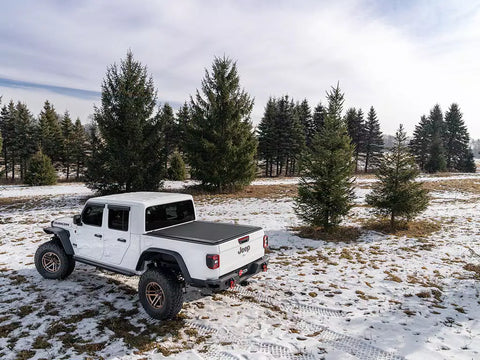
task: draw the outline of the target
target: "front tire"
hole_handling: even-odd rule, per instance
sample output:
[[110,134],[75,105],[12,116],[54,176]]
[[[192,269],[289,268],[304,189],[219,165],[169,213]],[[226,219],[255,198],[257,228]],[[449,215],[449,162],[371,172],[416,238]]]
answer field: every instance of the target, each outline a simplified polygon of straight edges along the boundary
[[183,305],[183,294],[181,285],[175,275],[169,272],[163,272],[155,268],[153,268],[146,271],[140,278],[138,291],[141,304],[147,313],[149,315],[153,318],[161,320],[173,319],[180,311]]
[[52,240],[41,245],[37,250],[35,254],[35,265],[37,270],[41,276],[47,279],[65,279],[73,270],[75,266],[75,262],[74,259],[66,254],[62,246],[55,240]]

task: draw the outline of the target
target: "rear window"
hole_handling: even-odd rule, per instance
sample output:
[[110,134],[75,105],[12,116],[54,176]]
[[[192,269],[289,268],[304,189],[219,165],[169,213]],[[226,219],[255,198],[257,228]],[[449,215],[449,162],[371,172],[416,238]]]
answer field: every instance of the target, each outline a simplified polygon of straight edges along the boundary
[[108,228],[123,231],[128,231],[129,215],[129,208],[113,207],[109,205]]
[[153,206],[146,208],[145,225],[146,231],[149,231],[195,220],[194,208],[192,200],[190,200],[167,204]]

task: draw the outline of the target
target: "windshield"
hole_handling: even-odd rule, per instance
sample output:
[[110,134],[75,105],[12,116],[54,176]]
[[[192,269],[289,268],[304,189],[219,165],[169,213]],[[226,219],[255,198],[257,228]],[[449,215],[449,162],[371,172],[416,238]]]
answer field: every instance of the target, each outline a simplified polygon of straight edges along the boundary
[[145,229],[148,231],[159,229],[178,224],[195,220],[195,216],[193,204],[192,200],[187,200],[178,202],[148,207],[146,210],[145,219]]

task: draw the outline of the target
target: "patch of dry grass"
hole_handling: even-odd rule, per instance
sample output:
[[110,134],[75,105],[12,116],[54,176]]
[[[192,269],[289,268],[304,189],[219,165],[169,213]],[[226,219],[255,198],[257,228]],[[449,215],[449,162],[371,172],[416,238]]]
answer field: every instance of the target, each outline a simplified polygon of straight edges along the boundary
[[[467,192],[475,194],[480,194],[480,180],[476,179],[447,179],[443,180],[424,182],[422,185],[423,188],[430,191],[450,191]],[[454,174],[450,174],[453,176]],[[445,176],[445,174],[442,175]]]
[[290,228],[295,232],[299,237],[318,240],[322,240],[330,242],[349,242],[356,241],[360,236],[362,232],[359,227],[349,226],[341,226],[327,230],[321,227],[302,226]]
[[415,220],[408,222],[402,221],[398,221],[395,228],[391,230],[389,220],[385,219],[367,219],[362,223],[362,228],[366,230],[372,230],[391,235],[421,238],[427,237],[441,229],[441,224],[439,221],[427,220]]

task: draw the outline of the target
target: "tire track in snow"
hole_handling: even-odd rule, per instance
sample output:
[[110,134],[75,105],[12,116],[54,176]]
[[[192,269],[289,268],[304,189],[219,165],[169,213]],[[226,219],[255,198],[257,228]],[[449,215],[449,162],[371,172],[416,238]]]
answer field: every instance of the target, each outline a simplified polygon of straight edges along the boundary
[[333,309],[311,305],[303,304],[283,303],[275,300],[271,297],[266,296],[246,289],[242,287],[237,289],[227,291],[227,294],[234,294],[234,296],[243,295],[241,296],[251,297],[261,302],[267,303],[270,305],[277,306],[287,311],[298,310],[302,312],[314,313],[318,315],[324,316],[335,317],[345,317],[347,313],[342,310]]
[[222,349],[217,343],[220,342],[230,343],[236,345],[236,347],[252,353],[262,353],[272,355],[277,359],[298,360],[314,360],[317,358],[312,355],[299,353],[298,351],[294,352],[289,347],[268,342],[250,341],[243,340],[237,341],[231,339],[235,337],[227,329],[224,334],[220,334],[217,329],[201,323],[193,321],[188,321],[186,324],[191,328],[197,330],[200,335],[204,336],[211,335],[209,336],[215,335],[215,343],[209,344],[209,350],[205,353],[206,359],[219,359],[217,360],[243,359],[243,357],[238,357]]
[[[291,317],[289,310],[293,309],[304,310],[307,312],[314,312],[320,315],[333,316],[347,316],[344,311],[305,305],[304,307],[298,305],[290,304],[285,305],[275,301],[270,297],[241,288],[240,289],[227,291],[226,294],[242,299],[241,296],[253,297],[254,300],[276,306],[287,313],[291,320],[295,321],[296,325],[306,332],[313,332],[318,333],[314,338],[322,342],[330,345],[334,348],[345,352],[362,360],[404,360],[404,358],[376,347],[367,343],[366,341],[342,334],[336,332],[327,328],[326,326],[313,324],[301,319]],[[258,305],[253,302],[254,305]]]

